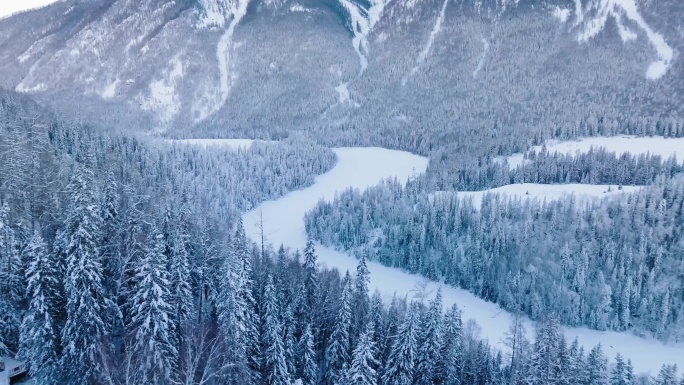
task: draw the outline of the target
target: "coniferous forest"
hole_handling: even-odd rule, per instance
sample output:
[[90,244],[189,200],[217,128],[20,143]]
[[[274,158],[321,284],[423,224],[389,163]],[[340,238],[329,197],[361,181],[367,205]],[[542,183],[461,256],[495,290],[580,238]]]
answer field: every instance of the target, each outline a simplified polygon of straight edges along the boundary
[[[0,0],[0,385],[684,385],[684,166],[680,144],[684,142],[683,1],[671,0],[43,0],[51,5],[11,15],[8,6],[30,1]],[[559,153],[552,148],[570,141],[578,152]],[[491,192],[524,190],[523,183],[538,189],[519,195]],[[581,147],[591,137],[607,147]],[[667,148],[636,148],[648,141]],[[9,378],[17,364],[27,371]],[[611,144],[638,143],[629,150]],[[543,190],[565,190],[559,197]]]
[[[354,274],[319,269],[312,241],[304,251],[265,248],[247,241],[238,213],[262,200],[311,183],[311,176],[331,168],[335,156],[328,150],[303,141],[259,145],[238,152],[157,145],[147,140],[97,132],[87,127],[62,122],[21,96],[7,93],[2,96],[2,126],[0,141],[3,157],[0,221],[0,269],[2,288],[0,320],[0,354],[21,357],[29,367],[30,376],[36,384],[389,384],[677,384],[677,367],[665,365],[653,379],[635,374],[628,359],[618,355],[611,366],[600,345],[587,351],[560,333],[561,322],[621,330],[635,325],[664,337],[678,338],[672,320],[681,320],[675,297],[681,293],[680,281],[671,280],[669,286],[656,285],[664,275],[677,273],[670,253],[676,252],[682,202],[682,191],[667,180],[624,201],[603,201],[579,211],[572,201],[552,204],[511,202],[490,195],[479,209],[451,194],[428,196],[390,181],[365,193],[347,191],[331,204],[322,204],[308,219],[310,230],[325,242],[350,248],[364,246],[369,229],[395,228],[361,250],[365,252]],[[423,291],[404,298],[369,292],[365,256],[462,286],[539,321],[531,341],[516,316],[507,335],[505,354],[481,338],[478,324],[462,321],[457,305],[444,311],[439,292],[431,301]],[[558,232],[554,238],[563,245],[543,244],[544,250],[534,248],[542,230]],[[525,270],[528,260],[542,252],[550,258],[536,271]],[[255,167],[273,169],[287,158],[286,172],[254,173]],[[638,244],[628,243],[630,230],[642,234]],[[600,212],[604,221],[617,221],[621,226],[609,226],[595,218]],[[561,280],[557,291],[548,291],[546,285]],[[578,242],[590,233],[595,243]],[[596,250],[612,250],[611,254],[597,254]],[[626,234],[610,233],[617,227]]]

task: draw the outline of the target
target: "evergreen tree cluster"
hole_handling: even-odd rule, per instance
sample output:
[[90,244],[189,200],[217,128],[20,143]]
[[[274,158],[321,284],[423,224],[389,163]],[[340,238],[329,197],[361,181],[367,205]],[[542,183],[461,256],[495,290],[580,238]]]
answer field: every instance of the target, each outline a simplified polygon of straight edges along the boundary
[[[189,379],[194,379],[191,360],[203,358],[205,345],[191,345],[191,339],[215,338],[198,326],[215,321],[217,295],[221,293],[221,272],[249,271],[244,231],[233,238],[239,241],[227,242],[241,212],[262,201],[311,184],[315,175],[330,169],[336,160],[333,152],[302,139],[276,143],[258,143],[246,150],[206,149],[122,136],[115,133],[104,135],[86,126],[61,122],[23,96],[0,92],[0,309],[0,355],[18,357],[28,363],[31,375],[39,384],[150,383],[169,384],[179,379],[182,367]],[[241,262],[222,270],[225,254],[241,254]]]
[[306,216],[307,232],[323,243],[364,255],[388,266],[397,267],[466,289],[486,300],[495,302],[512,312],[522,311],[536,321],[556,313],[563,324],[589,327],[601,330],[628,330],[676,341],[684,339],[683,275],[682,256],[684,227],[684,185],[679,178],[667,179],[661,177],[654,185],[621,197],[584,201],[571,196],[552,202],[509,198],[495,194],[485,195],[480,208],[456,193],[426,193],[410,183],[405,189],[396,181],[389,181],[362,193],[351,189],[338,195],[332,203],[322,202]]

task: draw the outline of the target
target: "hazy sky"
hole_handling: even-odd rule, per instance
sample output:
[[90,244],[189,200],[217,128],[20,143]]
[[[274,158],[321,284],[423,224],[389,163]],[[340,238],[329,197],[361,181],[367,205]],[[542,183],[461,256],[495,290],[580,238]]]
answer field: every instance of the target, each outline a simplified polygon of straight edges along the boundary
[[57,1],[58,0],[0,0],[0,18],[4,17],[17,12],[31,9],[44,6]]

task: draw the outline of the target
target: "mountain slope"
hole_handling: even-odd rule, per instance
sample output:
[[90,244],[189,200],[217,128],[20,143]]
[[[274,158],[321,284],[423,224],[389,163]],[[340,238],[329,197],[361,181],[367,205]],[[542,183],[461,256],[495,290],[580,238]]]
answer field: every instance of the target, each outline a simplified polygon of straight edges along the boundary
[[225,134],[231,129],[251,133],[305,127],[347,127],[379,131],[421,125],[440,130],[499,125],[514,129],[568,124],[592,116],[608,119],[682,117],[683,68],[678,59],[684,32],[679,22],[684,6],[675,0],[550,0],[541,2],[528,0],[261,0],[98,0],[90,2],[69,1],[0,21],[0,85],[30,94],[58,110],[109,125],[124,124],[140,129]]

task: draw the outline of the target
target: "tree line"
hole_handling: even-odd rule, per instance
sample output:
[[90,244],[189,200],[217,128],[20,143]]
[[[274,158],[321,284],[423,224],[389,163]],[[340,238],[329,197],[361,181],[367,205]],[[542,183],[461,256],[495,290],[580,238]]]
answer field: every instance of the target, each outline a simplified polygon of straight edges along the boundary
[[466,289],[486,300],[495,302],[511,312],[521,311],[537,321],[555,313],[563,324],[605,330],[628,331],[681,342],[684,319],[681,253],[684,218],[684,186],[679,179],[660,178],[653,186],[628,195],[583,202],[572,195],[550,202],[486,194],[480,207],[455,193],[427,193],[410,184],[407,188],[392,180],[363,192],[348,190],[340,194],[331,202],[320,202],[306,217],[307,232],[324,244],[352,251],[358,256],[364,255],[385,265],[399,268]]

